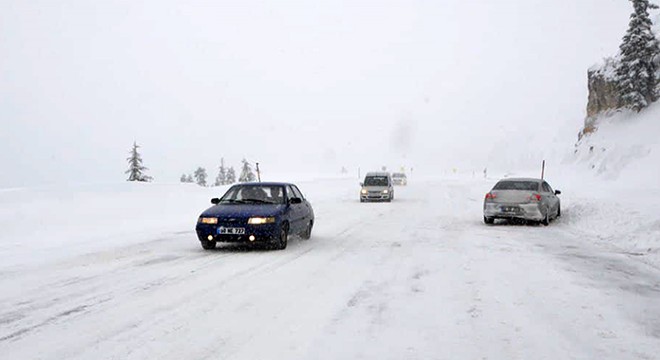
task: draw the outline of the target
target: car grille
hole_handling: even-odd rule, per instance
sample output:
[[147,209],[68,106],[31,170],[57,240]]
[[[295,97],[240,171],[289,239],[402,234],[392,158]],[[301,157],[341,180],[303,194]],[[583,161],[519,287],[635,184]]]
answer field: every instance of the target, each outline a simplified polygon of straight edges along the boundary
[[221,225],[229,226],[246,225],[247,223],[247,219],[243,218],[228,217],[224,218],[219,218],[218,220],[218,224]]

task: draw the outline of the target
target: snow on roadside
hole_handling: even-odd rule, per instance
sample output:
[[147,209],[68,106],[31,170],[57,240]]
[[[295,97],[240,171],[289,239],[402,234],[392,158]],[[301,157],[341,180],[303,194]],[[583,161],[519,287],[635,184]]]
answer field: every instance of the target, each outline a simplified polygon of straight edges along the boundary
[[[145,241],[183,229],[194,229],[196,216],[208,204],[211,197],[221,195],[225,190],[218,188],[203,188],[190,184],[166,184],[118,183],[118,184],[59,186],[13,189],[0,192],[0,226],[3,230],[0,234],[0,263],[7,268],[45,263],[61,257],[87,253],[102,249],[110,249],[137,242]],[[187,217],[181,214],[192,215]]]

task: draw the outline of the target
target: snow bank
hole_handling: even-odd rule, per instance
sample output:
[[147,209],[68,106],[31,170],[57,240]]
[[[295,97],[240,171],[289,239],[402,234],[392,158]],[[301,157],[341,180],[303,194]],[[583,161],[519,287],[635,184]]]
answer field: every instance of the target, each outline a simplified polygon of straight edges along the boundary
[[170,184],[118,183],[120,184],[60,186],[0,190],[0,262],[6,267],[44,263],[60,257],[65,250],[70,257],[72,252],[81,254],[98,250],[116,248],[126,244],[151,240],[155,237],[163,236],[182,229],[193,229],[197,214],[210,204],[210,198],[224,193],[224,188],[204,188],[191,184]]
[[581,139],[572,155],[562,171],[564,178],[573,178],[573,187],[577,192],[570,223],[587,236],[631,254],[638,255],[645,261],[660,267],[660,104],[656,103],[638,114],[626,110],[596,119],[597,131]]

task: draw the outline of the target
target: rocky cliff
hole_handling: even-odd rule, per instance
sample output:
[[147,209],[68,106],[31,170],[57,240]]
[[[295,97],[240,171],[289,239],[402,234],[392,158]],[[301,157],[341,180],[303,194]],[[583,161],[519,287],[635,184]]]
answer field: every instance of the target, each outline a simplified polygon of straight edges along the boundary
[[595,121],[599,115],[615,111],[623,107],[623,103],[617,92],[615,77],[616,76],[615,69],[616,59],[609,58],[603,63],[588,70],[588,87],[589,91],[587,109],[587,115],[584,126],[579,136],[591,133],[595,130]]

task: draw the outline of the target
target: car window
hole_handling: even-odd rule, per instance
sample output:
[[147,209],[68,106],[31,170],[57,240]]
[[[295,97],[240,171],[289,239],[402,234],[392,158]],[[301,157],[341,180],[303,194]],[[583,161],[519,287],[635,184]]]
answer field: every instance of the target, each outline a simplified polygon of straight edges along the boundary
[[510,190],[531,191],[539,191],[539,183],[532,181],[499,181],[492,190]]
[[297,197],[304,200],[304,196],[297,187],[298,186],[293,185],[292,188],[296,197]]
[[543,188],[545,192],[553,193],[553,191],[549,184],[546,182],[543,183]]
[[287,192],[287,200],[289,200],[296,197],[296,195],[294,191],[290,185],[288,185],[286,186]]
[[368,176],[365,178],[364,185],[367,186],[388,186],[389,184],[388,176],[382,175],[384,176]]
[[283,187],[281,186],[242,185],[240,186],[235,186],[229,189],[221,199],[220,203],[230,204],[239,203],[256,203],[279,204],[284,204]]

